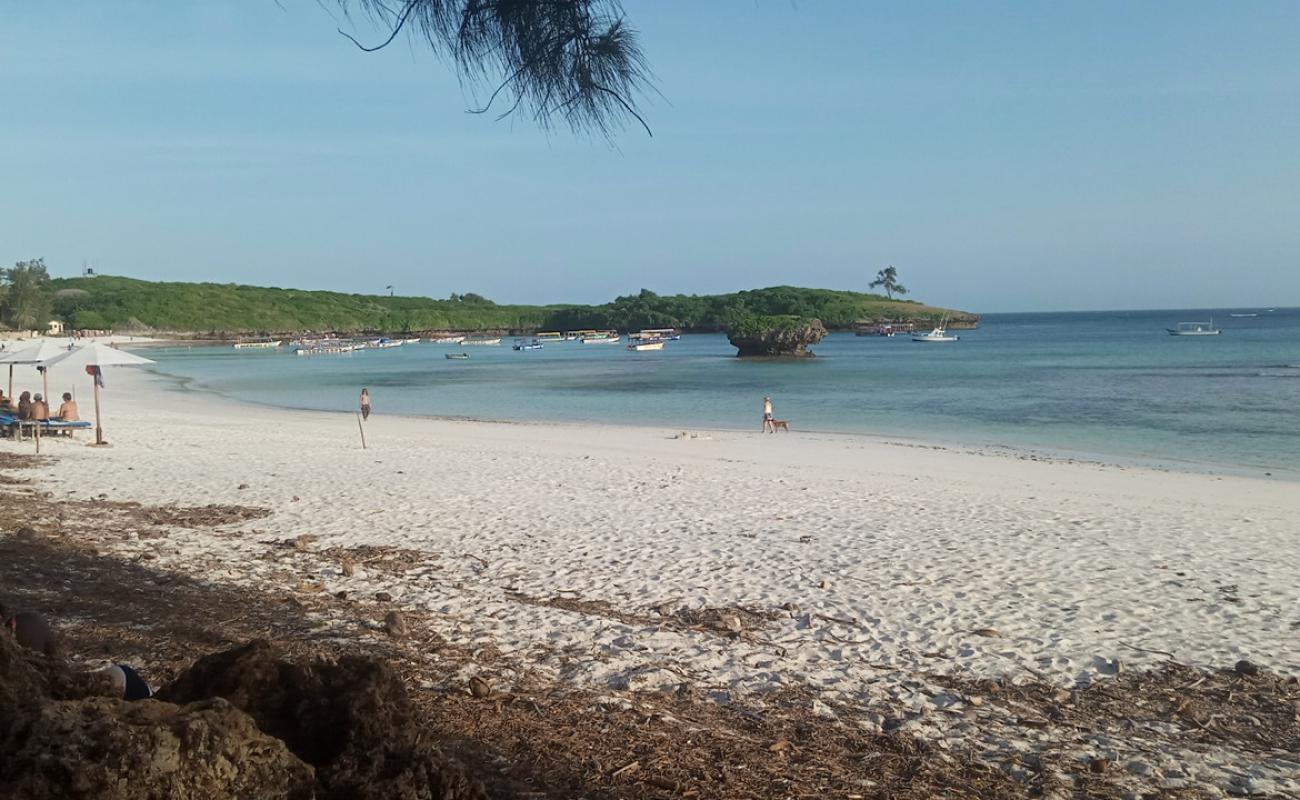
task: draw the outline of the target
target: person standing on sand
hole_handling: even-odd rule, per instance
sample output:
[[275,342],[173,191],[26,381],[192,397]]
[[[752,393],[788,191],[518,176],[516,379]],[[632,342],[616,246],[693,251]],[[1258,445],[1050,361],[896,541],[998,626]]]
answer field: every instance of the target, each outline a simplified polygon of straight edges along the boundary
[[371,410],[371,399],[367,388],[363,388],[360,397],[360,409],[363,420],[368,420]]
[[775,432],[775,427],[772,422],[773,418],[773,405],[770,397],[765,396],[763,400],[763,413],[762,432]]

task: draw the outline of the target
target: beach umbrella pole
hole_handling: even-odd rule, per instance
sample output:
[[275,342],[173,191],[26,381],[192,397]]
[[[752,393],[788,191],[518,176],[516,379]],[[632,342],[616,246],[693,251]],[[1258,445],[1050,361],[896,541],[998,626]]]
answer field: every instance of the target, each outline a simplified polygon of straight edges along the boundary
[[104,445],[101,423],[100,400],[100,392],[98,378],[94,382],[94,397],[96,429],[96,445]]
[[9,372],[8,391],[7,396],[12,396],[13,392],[13,373],[14,365],[10,363],[9,368]]
[[48,369],[41,367],[41,372],[43,380],[43,394],[47,407],[50,402],[50,397],[48,389]]

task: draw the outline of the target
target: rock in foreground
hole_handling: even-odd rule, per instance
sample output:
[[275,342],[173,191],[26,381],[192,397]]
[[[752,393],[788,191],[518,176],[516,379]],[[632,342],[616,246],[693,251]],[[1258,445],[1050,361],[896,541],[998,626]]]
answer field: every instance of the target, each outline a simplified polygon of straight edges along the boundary
[[113,689],[104,677],[71,672],[61,661],[21,650],[12,636],[0,636],[0,800],[80,800],[255,798],[262,800],[300,800],[344,798],[363,800],[483,800],[487,796],[482,787],[420,735],[419,720],[399,678],[386,663],[357,657],[296,663],[283,660],[263,641],[202,658],[154,699],[131,703],[107,696]]
[[281,660],[267,642],[257,642],[202,658],[159,694],[162,699],[183,704],[220,696],[253,716],[262,731],[284,741],[292,752],[316,769],[320,797],[354,800],[478,800],[486,797],[484,790],[421,735],[420,725],[401,680],[385,662],[356,657],[295,663]]

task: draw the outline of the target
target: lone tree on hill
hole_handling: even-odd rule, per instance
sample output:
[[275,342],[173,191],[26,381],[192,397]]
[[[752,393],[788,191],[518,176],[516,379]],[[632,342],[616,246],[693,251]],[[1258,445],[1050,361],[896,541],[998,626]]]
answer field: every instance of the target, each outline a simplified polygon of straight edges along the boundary
[[868,288],[872,288],[881,287],[885,289],[888,297],[892,300],[894,294],[904,295],[909,292],[905,287],[897,282],[897,272],[895,267],[891,265],[886,268],[879,271],[875,280],[868,284]]
[[499,107],[498,119],[521,111],[545,129],[560,120],[576,131],[588,131],[608,137],[632,117],[650,134],[650,129],[636,109],[637,99],[651,87],[650,72],[639,47],[637,32],[626,23],[619,0],[336,0],[345,15],[355,6],[390,32],[387,38],[369,47],[343,30],[338,31],[367,53],[387,47],[404,31],[425,43],[439,56],[452,63],[466,86],[491,91],[474,113],[487,113]]

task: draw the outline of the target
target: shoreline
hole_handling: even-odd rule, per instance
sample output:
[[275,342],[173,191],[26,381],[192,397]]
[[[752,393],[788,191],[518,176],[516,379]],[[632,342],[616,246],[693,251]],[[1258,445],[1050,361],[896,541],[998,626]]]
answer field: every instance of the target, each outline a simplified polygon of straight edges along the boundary
[[[884,445],[937,449],[991,457],[1075,463],[1097,466],[1184,474],[1249,478],[1271,481],[1300,483],[1300,471],[1283,466],[1251,465],[1187,460],[1170,457],[1142,456],[1093,452],[1060,447],[950,440],[942,438],[861,431],[800,428],[798,435],[862,440]],[[652,430],[673,430],[674,426],[652,423],[608,422],[596,420],[524,419],[432,414],[385,414],[389,417],[411,420],[580,428]],[[210,387],[195,385],[197,378],[169,373],[160,364],[144,371],[174,385],[170,391],[208,395],[239,406],[295,412],[346,415],[355,415],[354,411],[320,409],[266,402],[241,397]],[[751,433],[751,429],[686,425],[675,430],[705,435],[726,435]]]

